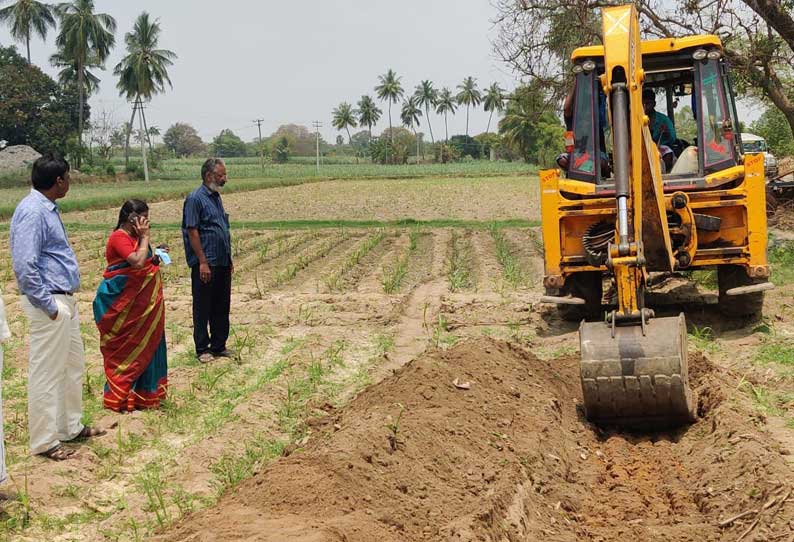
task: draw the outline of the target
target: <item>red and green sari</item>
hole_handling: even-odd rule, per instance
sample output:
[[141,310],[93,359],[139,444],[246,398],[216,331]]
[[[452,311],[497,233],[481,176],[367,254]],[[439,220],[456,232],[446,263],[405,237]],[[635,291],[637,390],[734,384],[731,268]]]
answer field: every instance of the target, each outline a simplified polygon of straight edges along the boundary
[[[151,253],[143,268],[134,269],[124,260],[107,267],[97,291],[93,306],[95,321],[100,333],[100,349],[103,356],[106,381],[104,392],[104,407],[116,411],[157,408],[166,397],[167,385],[167,360],[165,336],[165,316],[161,274],[158,266],[152,264]],[[110,236],[107,255],[110,262],[111,244],[119,240],[117,234],[128,235],[120,230]]]

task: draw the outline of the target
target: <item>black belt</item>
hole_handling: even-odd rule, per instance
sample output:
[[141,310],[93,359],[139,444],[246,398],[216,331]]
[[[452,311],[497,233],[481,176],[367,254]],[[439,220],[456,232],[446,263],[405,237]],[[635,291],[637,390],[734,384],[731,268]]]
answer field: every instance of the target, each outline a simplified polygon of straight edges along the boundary
[[51,295],[61,295],[72,296],[75,294],[72,292],[58,290],[49,291]]

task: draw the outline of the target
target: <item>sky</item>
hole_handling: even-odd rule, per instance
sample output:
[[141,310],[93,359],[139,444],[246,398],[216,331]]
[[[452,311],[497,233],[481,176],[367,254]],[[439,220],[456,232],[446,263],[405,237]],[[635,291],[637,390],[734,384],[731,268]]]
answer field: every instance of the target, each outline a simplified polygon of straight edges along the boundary
[[[119,125],[130,118],[131,106],[118,96],[112,71],[124,54],[124,34],[132,28],[135,19],[143,10],[159,20],[162,28],[160,47],[174,51],[179,57],[169,71],[174,87],[147,104],[147,122],[164,132],[175,121],[193,125],[205,141],[209,141],[223,129],[231,129],[248,142],[258,136],[254,119],[263,119],[262,132],[266,138],[282,124],[295,123],[310,127],[315,119],[323,123],[321,133],[326,141],[333,142],[339,132],[331,127],[332,110],[344,100],[354,105],[364,93],[373,95],[378,76],[394,68],[408,93],[423,79],[431,79],[437,88],[447,86],[453,89],[467,76],[474,76],[482,89],[497,81],[505,89],[514,89],[518,79],[495,57],[491,43],[496,31],[492,22],[496,12],[488,0],[309,0],[297,1],[255,0],[95,0],[96,11],[110,14],[117,20],[116,46],[102,73],[100,91],[90,99],[94,111],[109,111]],[[32,61],[53,76],[58,72],[47,61],[55,49],[53,31],[45,43],[35,37],[31,43]],[[489,115],[479,108],[470,112],[470,135],[485,131]],[[449,120],[449,134],[465,133],[466,117],[464,108]],[[761,113],[751,103],[739,103],[739,115],[748,123]],[[444,135],[443,119],[431,112],[432,127],[437,138]],[[387,104],[379,104],[384,114],[375,132],[388,127]],[[0,27],[0,44],[12,43],[6,26]],[[399,125],[399,103],[392,110],[393,124]],[[427,133],[427,121],[423,118],[420,130]]]
[[[116,46],[101,75],[101,91],[90,100],[93,109],[112,111],[115,122],[128,122],[132,107],[118,96],[112,71],[124,54],[124,34],[132,28],[135,19],[143,10],[159,20],[162,28],[160,47],[174,51],[180,57],[169,71],[174,88],[154,98],[146,109],[147,122],[164,130],[177,121],[192,124],[206,142],[227,127],[247,141],[258,137],[254,119],[263,119],[262,132],[265,137],[282,124],[293,123],[309,126],[315,119],[323,123],[321,133],[327,141],[334,142],[338,133],[331,125],[332,110],[344,100],[354,105],[364,93],[373,96],[378,77],[392,67],[402,78],[403,87],[410,92],[423,79],[430,79],[438,87],[447,86],[453,89],[468,75],[476,78],[481,88],[496,82],[508,90],[516,87],[516,78],[493,55],[491,41],[495,32],[491,21],[495,13],[488,0],[309,0],[298,1],[254,0],[95,0],[96,11],[110,14],[117,20]],[[55,50],[53,31],[45,43],[35,37],[31,42],[32,61],[53,77],[58,71],[49,66],[48,58]],[[470,134],[485,132],[489,116],[481,110],[470,112]],[[449,134],[465,133],[465,109],[449,119]],[[443,135],[443,119],[430,112],[434,135]],[[381,103],[384,114],[375,132],[388,127],[387,103]],[[0,43],[7,46],[12,41],[6,26],[0,28]],[[392,110],[393,124],[399,125],[399,103]],[[421,130],[427,132],[426,121],[423,117]],[[24,54],[24,45],[17,44],[18,50]]]

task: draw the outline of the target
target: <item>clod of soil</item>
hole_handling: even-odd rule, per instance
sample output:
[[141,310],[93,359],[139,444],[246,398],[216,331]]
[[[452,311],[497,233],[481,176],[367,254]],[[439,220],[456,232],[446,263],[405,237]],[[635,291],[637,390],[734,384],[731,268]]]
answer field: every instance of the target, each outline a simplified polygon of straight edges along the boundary
[[[693,385],[703,399],[701,421],[677,432],[664,434],[627,434],[593,427],[581,418],[578,361],[574,356],[545,362],[511,344],[482,339],[464,342],[447,351],[431,351],[362,393],[341,410],[332,413],[330,423],[317,423],[307,446],[279,460],[223,498],[217,507],[189,517],[159,540],[190,542],[217,540],[390,542],[431,540],[478,541],[669,541],[768,540],[775,535],[794,532],[794,500],[790,491],[794,477],[770,439],[739,400],[724,401],[735,384],[702,356],[690,357]],[[454,379],[471,384],[469,390],[453,386]]]

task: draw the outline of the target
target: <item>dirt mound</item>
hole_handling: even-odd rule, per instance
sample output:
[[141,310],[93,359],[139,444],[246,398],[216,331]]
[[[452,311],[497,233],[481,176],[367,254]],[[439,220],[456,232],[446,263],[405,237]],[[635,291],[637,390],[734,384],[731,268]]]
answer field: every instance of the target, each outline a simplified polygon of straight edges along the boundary
[[[663,540],[669,542],[733,540],[749,528],[744,540],[770,540],[769,536],[794,529],[794,499],[787,500],[793,479],[778,450],[768,443],[758,423],[737,400],[723,400],[731,390],[726,377],[701,356],[691,356],[692,378],[701,398],[702,420],[677,434],[633,435],[597,430],[582,420],[576,358],[543,361],[513,345],[488,340],[466,341],[447,351],[432,351],[364,392],[343,409],[317,422],[306,447],[272,464],[222,500],[216,508],[190,517],[159,540],[187,542],[218,540],[390,542],[427,540],[484,541]],[[735,521],[725,521],[743,512],[749,512]]]
[[0,152],[0,172],[15,172],[26,169],[32,165],[34,161],[41,156],[35,149],[25,145],[8,146]]

